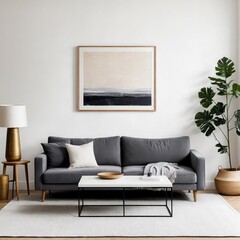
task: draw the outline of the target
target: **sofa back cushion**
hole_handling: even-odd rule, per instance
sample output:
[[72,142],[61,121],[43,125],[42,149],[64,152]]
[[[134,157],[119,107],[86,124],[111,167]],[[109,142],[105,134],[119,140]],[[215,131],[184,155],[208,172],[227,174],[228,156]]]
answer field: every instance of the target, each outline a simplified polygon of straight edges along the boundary
[[121,153],[123,166],[138,165],[145,165],[149,163],[162,162],[166,162],[177,163],[186,159],[190,152],[190,142],[189,137],[186,136],[177,138],[153,139],[148,139],[128,137],[121,137]]
[[112,165],[121,166],[120,137],[118,136],[102,138],[67,138],[49,136],[48,141],[50,143],[66,141],[74,145],[82,145],[90,142],[93,141],[95,158],[98,164],[99,165]]

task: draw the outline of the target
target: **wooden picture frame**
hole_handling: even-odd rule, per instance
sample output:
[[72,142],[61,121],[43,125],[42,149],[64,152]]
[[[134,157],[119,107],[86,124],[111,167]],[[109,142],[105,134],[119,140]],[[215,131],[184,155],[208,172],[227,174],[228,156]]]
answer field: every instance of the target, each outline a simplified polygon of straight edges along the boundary
[[79,64],[79,68],[78,101],[79,111],[156,111],[156,46],[78,46]]

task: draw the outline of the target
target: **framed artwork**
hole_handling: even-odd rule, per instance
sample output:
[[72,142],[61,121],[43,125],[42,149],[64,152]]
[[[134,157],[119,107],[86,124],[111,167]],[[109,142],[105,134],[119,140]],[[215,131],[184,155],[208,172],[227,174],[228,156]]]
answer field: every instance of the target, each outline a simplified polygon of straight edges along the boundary
[[156,68],[156,46],[78,46],[79,60],[79,78],[78,91],[79,111],[155,111],[156,107]]

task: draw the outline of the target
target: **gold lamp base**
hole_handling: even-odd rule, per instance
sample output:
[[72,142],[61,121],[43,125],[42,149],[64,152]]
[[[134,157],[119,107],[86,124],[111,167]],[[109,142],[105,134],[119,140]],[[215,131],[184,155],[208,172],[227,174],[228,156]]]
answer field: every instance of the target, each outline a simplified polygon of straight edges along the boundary
[[21,159],[21,154],[20,141],[19,128],[8,128],[7,131],[6,149],[5,156],[7,161],[20,161]]

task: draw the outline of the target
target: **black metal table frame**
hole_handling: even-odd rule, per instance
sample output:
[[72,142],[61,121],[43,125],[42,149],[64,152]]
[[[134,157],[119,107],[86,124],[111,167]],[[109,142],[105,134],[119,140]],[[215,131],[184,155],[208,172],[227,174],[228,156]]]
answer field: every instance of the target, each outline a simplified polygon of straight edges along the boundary
[[[78,187],[78,216],[81,217],[172,217],[173,215],[173,194],[172,187],[161,187],[165,192],[165,204],[155,205],[157,204],[151,205],[140,204],[135,205],[131,204],[126,205],[125,202],[125,189],[128,189],[124,187],[114,187],[114,189],[118,189],[122,190],[122,198],[123,204],[121,205],[105,205],[107,204],[92,205],[90,204],[84,205],[84,193],[85,187]],[[140,206],[138,207],[144,206],[157,207],[155,206],[166,207],[167,210],[169,214],[167,215],[128,215],[127,216],[125,207],[129,207],[127,206]],[[87,207],[91,206],[96,207],[100,207],[107,206],[111,207],[112,206],[121,206],[123,209],[122,215],[81,215],[84,206]],[[170,207],[169,209],[168,202],[168,192],[170,192]],[[106,189],[106,187],[101,187],[97,189]]]

